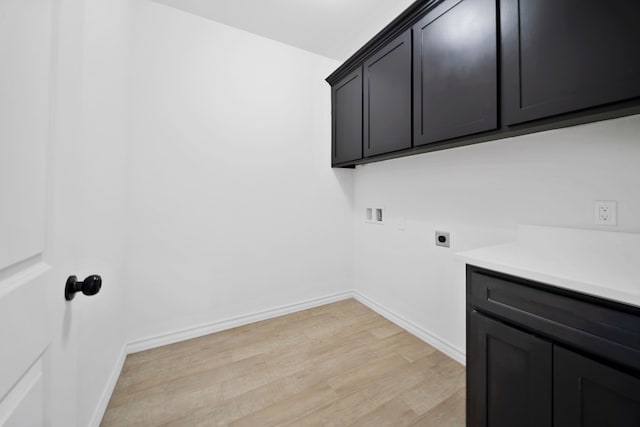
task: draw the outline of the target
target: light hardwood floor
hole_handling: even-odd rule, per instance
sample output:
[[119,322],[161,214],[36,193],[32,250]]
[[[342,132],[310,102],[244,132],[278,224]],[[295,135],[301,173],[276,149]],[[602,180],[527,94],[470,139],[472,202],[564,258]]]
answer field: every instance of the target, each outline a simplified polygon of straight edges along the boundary
[[354,300],[350,299],[332,304],[131,355],[127,359],[101,426],[245,426],[258,427],[278,425],[295,426],[463,426],[465,419],[465,372],[464,367]]

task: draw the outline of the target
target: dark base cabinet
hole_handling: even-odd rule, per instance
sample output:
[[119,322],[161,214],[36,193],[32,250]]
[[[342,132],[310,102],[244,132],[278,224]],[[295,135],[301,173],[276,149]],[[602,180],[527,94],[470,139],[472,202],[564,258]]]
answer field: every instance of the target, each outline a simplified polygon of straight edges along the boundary
[[475,427],[529,426],[534,427],[556,426],[563,427],[640,427],[640,309],[587,296],[472,266],[467,266],[467,425]]
[[477,426],[512,427],[515,419],[519,426],[542,427],[551,426],[552,408],[550,398],[552,383],[550,374],[552,366],[552,344],[473,311],[470,315],[470,326],[471,346],[476,357],[469,359],[467,367],[471,379],[471,383],[484,392],[473,394],[468,413],[469,425]]
[[640,427],[640,379],[557,346],[554,349],[554,420],[556,425],[570,427],[602,427],[606,426],[625,427]]

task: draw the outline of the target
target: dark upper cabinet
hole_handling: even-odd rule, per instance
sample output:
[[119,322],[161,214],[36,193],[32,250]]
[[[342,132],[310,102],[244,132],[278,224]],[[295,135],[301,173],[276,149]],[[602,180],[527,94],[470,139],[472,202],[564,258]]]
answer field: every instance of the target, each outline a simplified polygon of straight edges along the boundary
[[605,426],[628,427],[635,427],[640,426],[640,379],[636,377],[554,345],[554,425],[565,427],[600,427]]
[[326,79],[331,84],[333,96],[333,165],[348,167],[369,162],[421,153],[640,113],[640,0],[417,0]]
[[474,356],[468,358],[467,366],[470,384],[474,387],[469,394],[467,419],[470,426],[479,427],[510,427],[515,425],[537,427],[551,426],[552,418],[551,382],[552,362],[552,345],[548,342],[491,319],[474,311],[470,313],[469,332],[470,337],[467,352]]
[[332,164],[336,164],[361,159],[362,155],[362,70],[359,68],[346,77],[332,88],[332,128],[333,132],[332,137]]
[[365,62],[363,71],[364,83],[364,157],[410,148],[412,144],[411,127],[411,76],[412,70],[411,47],[411,32],[407,31],[384,47]]
[[503,105],[507,124],[515,124],[629,99],[640,96],[640,26],[638,22],[640,15],[640,0],[501,0],[500,16],[501,21]]
[[448,0],[433,10],[413,26],[414,88],[414,145],[421,145],[495,129],[498,127],[497,106],[497,41],[496,0]]

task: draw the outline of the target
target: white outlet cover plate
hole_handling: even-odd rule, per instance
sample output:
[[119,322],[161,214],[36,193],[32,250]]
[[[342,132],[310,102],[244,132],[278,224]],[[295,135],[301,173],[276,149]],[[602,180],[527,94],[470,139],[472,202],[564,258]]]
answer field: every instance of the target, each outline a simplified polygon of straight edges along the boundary
[[609,200],[610,201],[596,201],[594,205],[594,223],[597,225],[602,225],[613,226],[617,225],[617,202]]
[[405,231],[406,229],[406,220],[404,216],[402,216],[398,218],[398,230],[401,231]]

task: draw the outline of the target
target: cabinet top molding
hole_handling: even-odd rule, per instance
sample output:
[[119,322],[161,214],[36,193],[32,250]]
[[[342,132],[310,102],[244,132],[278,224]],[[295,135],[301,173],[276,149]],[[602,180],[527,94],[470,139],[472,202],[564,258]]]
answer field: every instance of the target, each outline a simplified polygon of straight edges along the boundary
[[325,79],[329,84],[333,85],[338,82],[362,64],[364,60],[388,42],[409,28],[414,24],[431,9],[444,0],[417,0],[404,11],[343,63],[343,64]]

